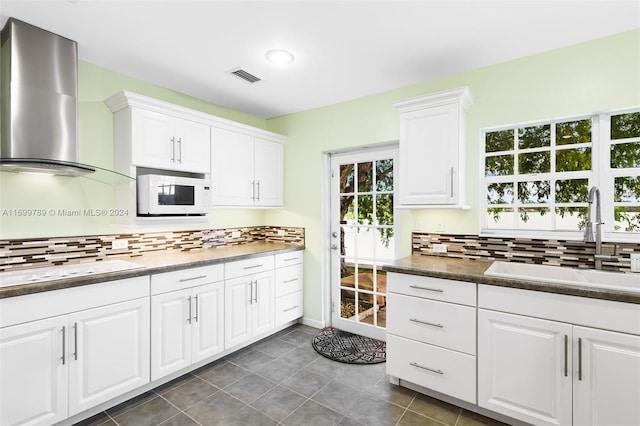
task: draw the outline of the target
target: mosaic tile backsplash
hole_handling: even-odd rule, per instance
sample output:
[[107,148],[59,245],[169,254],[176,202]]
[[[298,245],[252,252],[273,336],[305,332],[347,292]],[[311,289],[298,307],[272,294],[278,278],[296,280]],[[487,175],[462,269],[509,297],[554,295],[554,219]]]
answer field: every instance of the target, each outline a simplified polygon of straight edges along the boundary
[[[553,240],[547,240],[520,238],[507,238],[485,237],[473,235],[464,235],[421,233],[413,232],[412,237],[412,254],[417,255],[430,255],[470,259],[508,261],[594,269],[595,243],[585,243],[581,241]],[[614,248],[618,261],[608,262],[603,262],[603,270],[630,272],[630,253],[640,253],[640,244],[628,243],[602,243],[602,254],[614,254]],[[447,253],[433,253],[433,244],[447,244]]]
[[[260,241],[286,243],[304,246],[304,228],[262,226],[235,228],[189,231],[123,234],[53,238],[47,239],[0,240],[0,272],[27,267],[58,265],[92,259],[104,259],[122,256],[138,256],[161,251],[185,251],[243,244]],[[115,239],[128,241],[128,248],[115,250],[111,246]]]

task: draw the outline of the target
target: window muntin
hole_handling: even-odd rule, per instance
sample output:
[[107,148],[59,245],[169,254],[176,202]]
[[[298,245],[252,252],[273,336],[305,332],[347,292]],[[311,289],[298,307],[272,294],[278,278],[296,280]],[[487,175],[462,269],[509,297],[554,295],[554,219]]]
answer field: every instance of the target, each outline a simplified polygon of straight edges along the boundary
[[494,234],[503,231],[512,235],[521,231],[525,234],[535,231],[573,231],[577,236],[585,226],[588,202],[587,197],[589,188],[594,185],[600,187],[605,231],[623,233],[640,233],[640,110],[615,114],[607,114],[490,129],[483,132],[483,159],[484,167],[482,230]]

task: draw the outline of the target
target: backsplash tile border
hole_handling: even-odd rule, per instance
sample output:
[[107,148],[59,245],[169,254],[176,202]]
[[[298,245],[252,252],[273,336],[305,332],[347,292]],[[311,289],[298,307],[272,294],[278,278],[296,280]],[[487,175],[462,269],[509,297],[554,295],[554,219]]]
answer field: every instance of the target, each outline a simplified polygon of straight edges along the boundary
[[[155,252],[186,251],[238,245],[259,241],[285,243],[305,247],[305,229],[298,227],[257,226],[247,227],[184,231],[150,232],[104,235],[34,239],[24,239],[0,240],[0,272],[34,267],[59,265],[90,260],[100,260],[128,256],[141,256]],[[110,247],[115,239],[127,239],[128,248],[115,250]]]
[[[581,241],[567,240],[549,240],[525,238],[509,238],[487,237],[472,235],[445,234],[412,232],[412,254],[468,259],[495,261],[507,261],[593,269],[595,265],[593,257],[595,249],[595,243],[586,243]],[[603,270],[630,272],[630,253],[640,253],[640,244],[602,242],[602,249],[604,254],[613,254],[615,245],[617,261],[603,262]],[[447,253],[433,253],[433,244],[447,244]]]

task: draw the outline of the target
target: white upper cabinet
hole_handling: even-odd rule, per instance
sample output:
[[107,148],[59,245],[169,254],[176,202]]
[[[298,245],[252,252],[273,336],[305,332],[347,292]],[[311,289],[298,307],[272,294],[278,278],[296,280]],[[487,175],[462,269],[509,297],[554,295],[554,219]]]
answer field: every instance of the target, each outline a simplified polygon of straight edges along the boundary
[[104,101],[114,114],[114,161],[116,171],[131,176],[136,176],[136,167],[143,167],[184,172],[206,174],[210,173],[210,142],[209,127],[210,115],[191,110],[151,98],[123,91]]
[[283,203],[283,158],[284,148],[282,139],[270,139],[228,129],[211,127],[212,202],[213,206],[282,207]]
[[139,108],[131,108],[131,161],[132,165],[153,168],[184,171],[196,173],[209,173],[210,169],[209,158],[210,147],[209,134],[209,126],[204,124],[173,117],[169,115]]
[[465,115],[473,100],[469,87],[463,87],[403,101],[394,104],[400,114],[399,128],[400,140],[399,146],[398,189],[400,206],[417,207],[464,208],[464,197]]

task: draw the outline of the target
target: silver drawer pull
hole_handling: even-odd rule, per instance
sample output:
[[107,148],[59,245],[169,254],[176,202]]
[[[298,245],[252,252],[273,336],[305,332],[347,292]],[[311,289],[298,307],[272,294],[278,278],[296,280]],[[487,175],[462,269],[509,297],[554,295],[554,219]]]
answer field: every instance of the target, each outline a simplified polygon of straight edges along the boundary
[[431,288],[414,285],[410,285],[410,288],[414,288],[415,289],[431,291],[436,292],[443,293],[444,291],[445,290],[435,288]]
[[443,324],[433,323],[420,320],[419,320],[415,318],[410,318],[410,321],[418,323],[435,327],[442,328],[444,327]]
[[264,265],[262,264],[257,264],[259,265],[248,266],[244,267],[245,270],[250,269],[261,267]]
[[443,375],[444,373],[443,371],[438,369],[434,369],[420,365],[414,362],[415,363],[410,363],[410,365],[418,368],[433,372],[438,374]]
[[291,258],[283,259],[283,261],[287,262],[289,261],[298,260],[298,257],[293,257]]
[[202,275],[198,276],[189,278],[180,279],[179,282],[185,282],[200,279],[205,278],[208,276],[206,275]]
[[286,283],[284,284],[288,283],[293,282],[298,280],[300,278],[295,278],[291,279],[283,281],[283,283]]
[[287,312],[298,308],[300,307],[297,305],[290,308],[282,310],[284,311],[282,312]]

